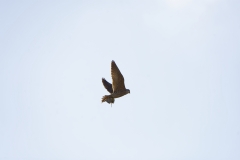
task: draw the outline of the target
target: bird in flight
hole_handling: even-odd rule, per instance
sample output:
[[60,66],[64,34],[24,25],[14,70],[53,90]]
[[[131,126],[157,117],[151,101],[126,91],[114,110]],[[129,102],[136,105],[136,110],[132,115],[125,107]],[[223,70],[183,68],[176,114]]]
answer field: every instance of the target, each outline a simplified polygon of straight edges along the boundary
[[123,96],[131,92],[130,91],[130,90],[125,88],[124,82],[124,78],[117,66],[115,62],[112,60],[111,64],[111,68],[112,84],[106,81],[105,78],[102,78],[102,82],[107,91],[111,94],[110,95],[106,95],[102,97],[102,102],[106,102],[112,105],[113,102],[114,104],[115,99]]

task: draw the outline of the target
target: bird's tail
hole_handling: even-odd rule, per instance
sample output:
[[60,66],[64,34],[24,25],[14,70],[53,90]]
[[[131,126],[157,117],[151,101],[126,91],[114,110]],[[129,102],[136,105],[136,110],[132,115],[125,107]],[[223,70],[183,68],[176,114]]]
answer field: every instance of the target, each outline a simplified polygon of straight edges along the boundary
[[102,102],[113,103],[114,103],[115,100],[114,99],[111,95],[106,95],[102,97]]

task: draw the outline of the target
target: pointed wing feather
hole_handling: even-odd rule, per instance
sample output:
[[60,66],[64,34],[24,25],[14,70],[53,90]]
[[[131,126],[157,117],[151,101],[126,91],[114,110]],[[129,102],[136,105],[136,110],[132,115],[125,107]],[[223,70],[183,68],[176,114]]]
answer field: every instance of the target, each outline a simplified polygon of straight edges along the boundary
[[102,78],[102,82],[105,88],[108,92],[113,93],[112,84],[105,80],[105,78]]
[[121,91],[122,90],[126,90],[124,83],[124,78],[117,66],[115,62],[113,60],[111,63],[111,70],[112,80],[112,84],[113,92]]

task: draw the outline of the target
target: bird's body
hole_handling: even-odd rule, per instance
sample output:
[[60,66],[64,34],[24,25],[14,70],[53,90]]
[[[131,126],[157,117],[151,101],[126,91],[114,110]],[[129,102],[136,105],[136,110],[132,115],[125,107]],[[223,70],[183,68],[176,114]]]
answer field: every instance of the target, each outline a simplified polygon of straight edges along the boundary
[[124,82],[124,78],[121,73],[116,64],[113,60],[111,63],[111,70],[112,80],[112,84],[111,84],[108,82],[103,78],[102,77],[102,82],[104,86],[108,91],[108,92],[112,94],[103,96],[102,101],[102,102],[106,102],[111,104],[114,103],[115,99],[123,96],[131,92],[130,91],[130,90],[125,88]]
[[131,92],[129,91],[131,90],[127,89],[125,90],[116,92],[111,94],[112,97],[114,98],[118,98],[123,96]]

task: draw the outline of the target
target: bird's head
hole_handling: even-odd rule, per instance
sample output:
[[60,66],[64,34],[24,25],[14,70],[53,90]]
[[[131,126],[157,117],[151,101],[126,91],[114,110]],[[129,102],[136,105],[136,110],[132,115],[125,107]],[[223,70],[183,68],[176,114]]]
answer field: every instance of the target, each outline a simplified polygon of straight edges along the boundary
[[127,93],[130,94],[130,90],[128,89],[126,89]]

